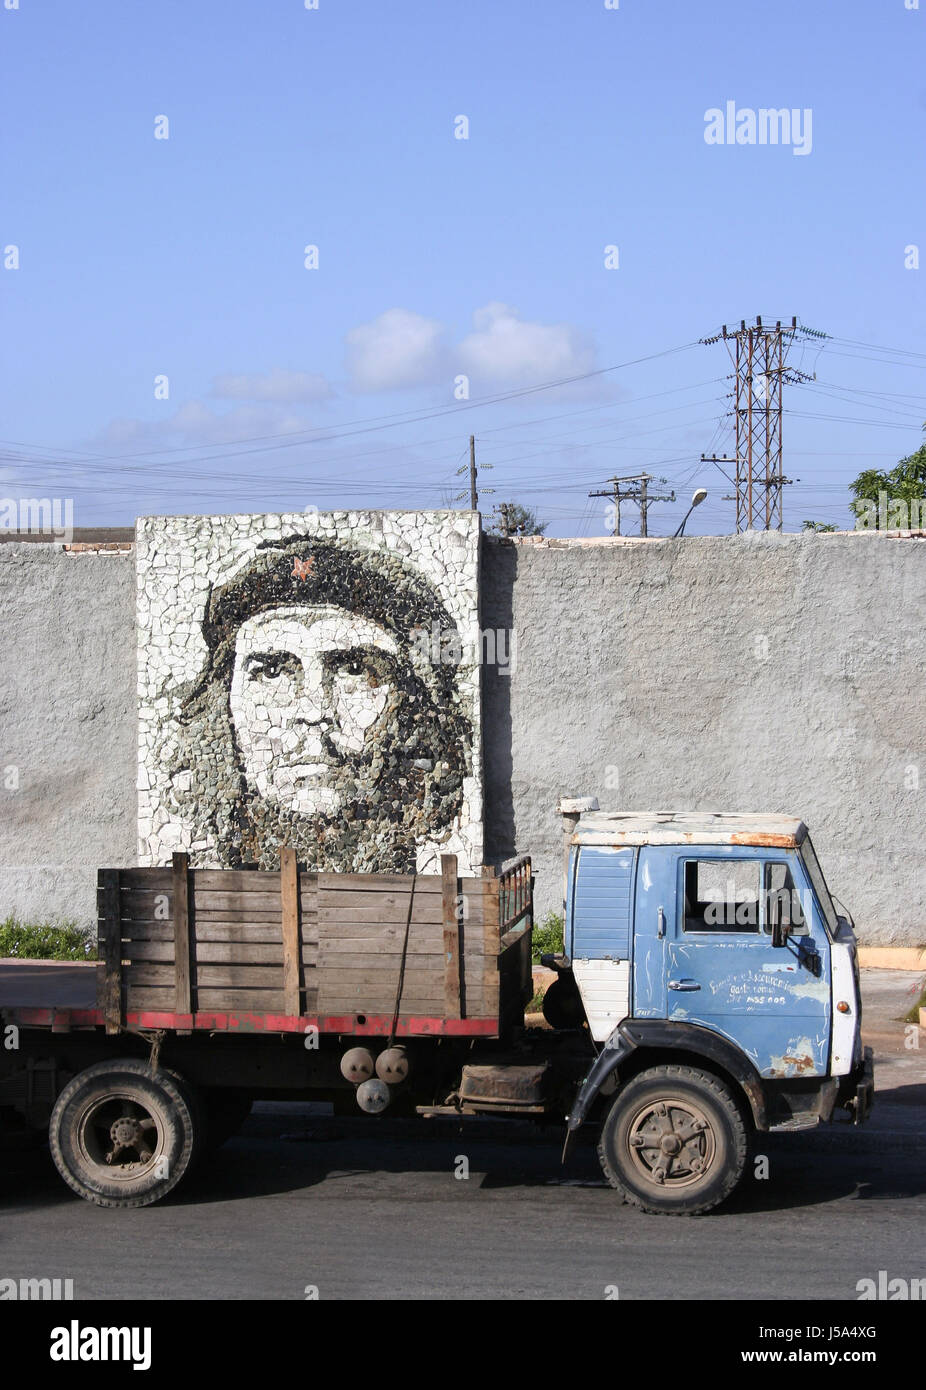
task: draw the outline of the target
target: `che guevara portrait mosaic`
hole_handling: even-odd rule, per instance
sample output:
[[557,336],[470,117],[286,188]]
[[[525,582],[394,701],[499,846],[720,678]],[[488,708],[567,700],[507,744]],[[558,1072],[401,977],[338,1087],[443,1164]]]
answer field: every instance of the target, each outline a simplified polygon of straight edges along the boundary
[[365,512],[242,517],[144,518],[137,527],[139,674],[139,845],[142,864],[168,864],[172,851],[184,848],[196,865],[277,867],[281,845],[291,846],[307,869],[343,872],[438,872],[441,853],[456,853],[463,873],[478,869],[483,854],[478,650],[478,517],[463,512]]

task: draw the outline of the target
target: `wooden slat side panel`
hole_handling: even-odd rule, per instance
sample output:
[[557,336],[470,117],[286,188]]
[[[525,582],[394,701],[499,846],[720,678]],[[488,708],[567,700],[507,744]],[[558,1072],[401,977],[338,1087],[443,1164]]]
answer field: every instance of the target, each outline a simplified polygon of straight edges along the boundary
[[172,897],[175,950],[174,972],[175,984],[175,1011],[184,1014],[191,1012],[193,990],[191,940],[190,899],[188,872],[189,862],[187,853],[177,852],[172,855],[173,883]]
[[[384,956],[400,957],[403,951],[404,931],[399,927],[390,928],[388,932],[366,929],[368,924],[343,923],[340,935],[336,927],[323,931],[319,938],[320,956],[326,963],[349,964],[343,957],[354,956],[373,959]],[[410,930],[407,954],[442,957],[444,950],[443,930],[437,927],[419,928]],[[469,958],[481,958],[481,952],[470,952]]]
[[461,958],[460,918],[462,914],[459,900],[458,861],[456,855],[442,855],[442,910],[443,920],[442,935],[444,975],[444,1013],[447,1018],[463,1018],[465,988]]
[[[281,969],[281,952],[279,944],[265,944],[221,942],[196,941],[197,970],[203,964],[271,965]],[[123,938],[122,947],[122,957],[131,961],[133,965],[140,962],[156,962],[173,964],[174,958],[173,941],[128,941]],[[318,964],[318,943],[304,943],[301,950],[303,965],[313,968]]]
[[173,872],[171,867],[157,867],[155,868],[134,868],[120,870],[120,886],[122,890],[134,891],[136,890],[154,893],[171,893],[173,881]]
[[[163,870],[141,871],[134,887],[120,894],[121,954],[133,963],[128,967],[132,1008],[176,1012],[240,1010],[303,1016],[310,995],[322,1015],[391,1015],[396,1005],[409,902],[412,908],[400,1016],[418,1014],[459,1020],[464,1013],[478,1019],[498,1015],[498,880],[457,879],[453,909],[463,902],[462,920],[457,919],[456,960],[445,936],[450,898],[440,875],[415,878],[398,875],[318,875],[300,872],[282,856],[280,874],[257,871],[188,870],[193,889],[186,920],[196,950],[190,960],[191,1009],[181,1010],[163,996],[178,958],[173,946],[174,923],[161,917],[165,906],[176,914],[181,892],[165,883]],[[289,979],[284,982],[284,894],[298,888],[296,950],[290,933]],[[453,981],[463,985],[460,1003],[448,996],[448,949]],[[145,1002],[139,995],[153,991],[155,996]],[[290,874],[290,887],[284,891],[285,874]]]
[[[373,927],[393,927],[404,931],[408,910],[407,900],[400,904],[383,903],[377,906],[372,895],[347,894],[343,895],[323,893],[316,919],[336,924],[341,922],[366,923]],[[426,901],[413,903],[412,927],[432,927],[438,930],[443,928],[442,900],[430,895]],[[466,921],[482,926],[481,900],[474,903],[465,900]],[[343,897],[340,903],[331,902],[334,897]]]
[[172,1006],[174,995],[173,981],[168,987],[147,988],[134,986],[130,979],[126,991],[126,1012],[134,1012],[144,1010],[155,1010],[167,1013],[174,1013]]
[[[370,988],[388,996],[394,1005],[401,965],[401,956],[389,957],[389,963],[356,957],[342,957],[334,963],[322,957],[318,972],[324,988],[339,989],[342,982],[351,981],[351,986],[368,983]],[[444,997],[444,955],[440,954],[431,956],[407,956],[405,966],[404,987],[428,985],[426,992]],[[464,979],[468,993],[474,990],[481,995],[484,975],[482,959],[464,965]],[[401,1004],[404,1012],[404,991]]]
[[278,896],[279,890],[279,874],[268,870],[192,869],[193,891],[197,896],[200,892],[213,891],[235,893],[269,893]]
[[279,922],[280,904],[279,875],[274,875],[275,889],[271,891],[251,892],[246,893],[229,889],[225,891],[197,889],[195,895],[196,904],[199,912],[227,912],[236,917],[253,917],[258,911],[270,918],[275,914]]
[[282,848],[280,854],[281,863],[280,876],[282,948],[282,980],[285,1013],[298,1016],[300,1012],[301,963],[299,917],[299,880],[295,850]]
[[[195,926],[196,942],[220,942],[245,945],[251,943],[276,944],[278,959],[282,959],[281,931],[279,920],[272,924],[222,921],[203,923],[198,917]],[[121,925],[123,941],[173,941],[173,929],[171,923],[149,922],[127,923],[123,921]],[[318,931],[314,923],[303,924],[302,936],[304,943],[318,945]]]
[[499,988],[498,957],[500,945],[498,881],[493,877],[485,879],[482,883],[483,926],[483,955],[484,959],[483,984],[483,999],[485,1011],[488,1015],[497,1015],[499,1008]]
[[169,890],[160,891],[137,888],[122,887],[120,891],[120,907],[121,917],[128,920],[149,918],[153,920],[171,921],[173,903],[172,898],[173,890],[172,885]]
[[[270,966],[262,965],[200,965],[197,974],[199,988],[231,987],[261,991],[270,990],[278,991],[282,989],[282,971],[279,964]],[[131,987],[168,987],[173,977],[173,965],[162,963],[141,962],[133,967],[131,975]]]
[[[356,891],[368,893],[398,892],[407,897],[412,880],[411,875],[318,873],[317,878],[319,893],[333,890]],[[435,894],[439,897],[442,891],[440,874],[419,875],[415,880],[415,895]]]
[[[397,971],[390,977],[384,972],[372,971],[359,967],[353,970],[319,971],[319,1010],[325,1014],[335,1014],[344,1010],[354,1013],[374,1014],[379,1013],[390,1014],[394,1011],[398,980]],[[442,957],[436,959],[434,966],[423,970],[418,968],[418,962],[407,962],[399,1014],[426,1011],[446,1018],[443,961]],[[467,1012],[473,1016],[486,1016],[488,1012],[483,997],[483,974],[480,968],[466,983]]]
[[119,1033],[121,1027],[123,986],[120,911],[120,870],[104,869],[99,872],[98,880],[99,922],[99,943],[98,952],[104,968],[98,972],[98,1000],[107,1034]]

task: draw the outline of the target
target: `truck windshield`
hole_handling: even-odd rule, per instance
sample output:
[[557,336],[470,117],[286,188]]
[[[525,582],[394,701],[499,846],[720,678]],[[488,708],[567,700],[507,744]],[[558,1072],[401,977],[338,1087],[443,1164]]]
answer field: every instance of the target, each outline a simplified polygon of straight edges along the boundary
[[824,916],[829,933],[835,936],[838,929],[837,915],[834,907],[821,869],[809,837],[807,837],[800,846],[799,855],[810,879],[814,892]]

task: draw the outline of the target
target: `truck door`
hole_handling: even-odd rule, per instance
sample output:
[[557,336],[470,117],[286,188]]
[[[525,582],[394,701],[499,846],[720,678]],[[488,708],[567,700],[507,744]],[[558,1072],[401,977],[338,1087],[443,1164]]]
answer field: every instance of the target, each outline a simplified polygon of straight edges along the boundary
[[[828,1070],[831,1008],[829,942],[796,854],[725,846],[677,853],[676,910],[667,937],[666,962],[667,1018],[705,1025],[734,1042],[749,1056],[762,1076],[770,1078],[824,1076]],[[784,946],[772,945],[772,925],[777,916],[790,923],[790,934]]]

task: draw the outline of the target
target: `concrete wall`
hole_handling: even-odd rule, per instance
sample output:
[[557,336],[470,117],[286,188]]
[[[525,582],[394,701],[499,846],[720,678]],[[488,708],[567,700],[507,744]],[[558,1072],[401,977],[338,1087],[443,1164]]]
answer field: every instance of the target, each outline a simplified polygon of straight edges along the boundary
[[561,893],[561,830],[554,809],[559,794],[596,795],[603,809],[766,811],[800,815],[808,824],[832,890],[850,908],[865,943],[926,944],[926,881],[922,843],[926,769],[926,642],[918,624],[926,611],[926,542],[866,535],[831,536],[759,534],[645,543],[526,542],[491,546],[483,571],[483,623],[515,627],[518,665],[512,678],[485,672],[487,844],[497,854],[527,848],[534,854],[541,907],[557,903]]
[[[832,889],[853,910],[863,943],[926,944],[926,879],[920,847],[923,796],[926,792],[926,646],[917,623],[926,610],[926,543],[878,536],[753,536],[654,542],[485,542],[481,622],[516,633],[516,668],[510,677],[490,665],[483,670],[487,856],[530,850],[534,857],[540,907],[558,906],[561,864],[557,799],[562,795],[597,794],[603,808],[757,810],[801,815],[809,824]],[[6,544],[0,555],[0,914],[95,916],[95,866],[135,863],[135,738],[134,558],[129,554],[69,554],[48,546]],[[7,787],[9,766],[19,768],[19,788]]]
[[131,552],[68,553],[55,545],[4,543],[0,551],[0,920],[12,911],[33,921],[50,914],[95,919],[96,866],[130,866],[136,854],[136,658],[134,636],[134,556]]

